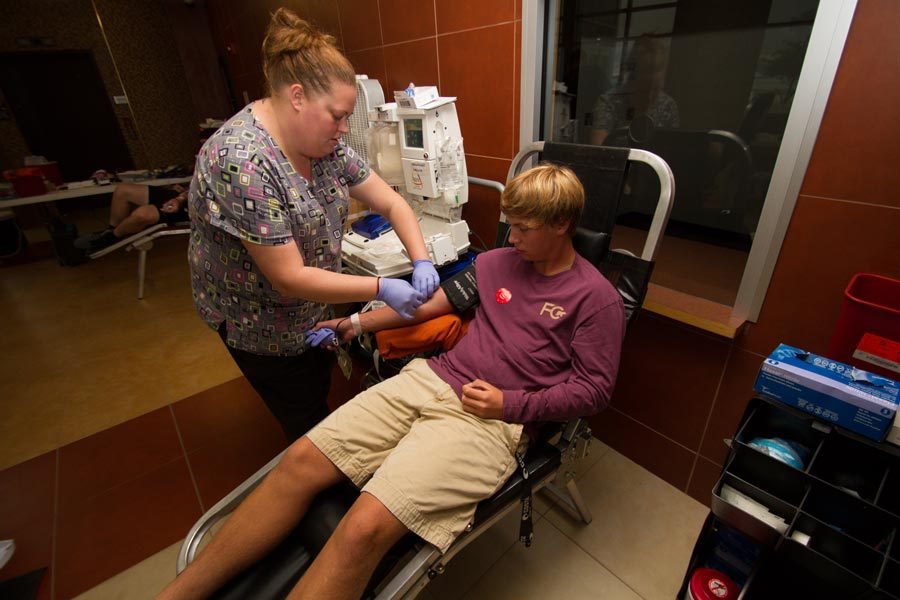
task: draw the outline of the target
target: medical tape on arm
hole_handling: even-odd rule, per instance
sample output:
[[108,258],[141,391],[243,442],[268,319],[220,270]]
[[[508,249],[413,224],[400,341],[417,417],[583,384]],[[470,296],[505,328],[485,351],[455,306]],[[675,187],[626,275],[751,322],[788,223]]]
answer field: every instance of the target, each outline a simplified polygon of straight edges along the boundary
[[360,320],[360,316],[358,312],[356,312],[349,317],[353,331],[355,336],[360,336],[363,332],[362,326]]

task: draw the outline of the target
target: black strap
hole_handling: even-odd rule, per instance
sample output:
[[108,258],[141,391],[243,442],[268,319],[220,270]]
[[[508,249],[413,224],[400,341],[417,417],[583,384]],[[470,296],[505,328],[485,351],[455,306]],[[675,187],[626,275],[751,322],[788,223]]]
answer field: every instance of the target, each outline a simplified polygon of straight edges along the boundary
[[525,463],[523,455],[517,452],[515,456],[520,468],[523,478],[522,492],[521,497],[522,509],[519,536],[519,541],[523,543],[526,547],[530,547],[533,540],[533,533],[532,510],[533,498],[531,481],[529,479],[529,472]]
[[641,306],[647,293],[649,281],[653,271],[654,263],[635,256],[631,256],[617,251],[610,251],[604,257],[598,268],[607,279],[616,289],[623,298],[626,317],[626,323],[630,323]]
[[479,304],[479,299],[476,274],[474,265],[471,265],[440,284],[445,293],[447,298],[456,313],[462,313]]
[[570,167],[577,176],[585,189],[585,201],[580,226],[596,231],[612,233],[618,212],[618,204],[623,195],[628,165],[629,149],[566,143],[545,142],[541,156],[541,160]]

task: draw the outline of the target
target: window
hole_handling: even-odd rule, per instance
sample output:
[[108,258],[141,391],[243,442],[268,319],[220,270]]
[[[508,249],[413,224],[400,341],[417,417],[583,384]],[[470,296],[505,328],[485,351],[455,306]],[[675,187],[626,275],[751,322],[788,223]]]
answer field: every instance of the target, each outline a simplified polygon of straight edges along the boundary
[[[732,316],[756,320],[807,164],[855,6],[855,0],[671,0],[547,0],[542,3],[523,2],[522,139],[637,147],[659,154],[671,165],[675,178],[675,201],[652,280],[657,285],[732,307]],[[642,244],[658,191],[647,174],[636,168],[630,173],[613,236],[613,246],[636,250]]]

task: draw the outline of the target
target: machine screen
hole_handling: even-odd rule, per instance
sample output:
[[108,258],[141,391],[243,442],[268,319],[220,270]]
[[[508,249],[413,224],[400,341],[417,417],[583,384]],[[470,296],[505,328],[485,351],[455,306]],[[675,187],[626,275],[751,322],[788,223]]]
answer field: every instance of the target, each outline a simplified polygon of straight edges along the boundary
[[424,148],[423,129],[423,119],[404,119],[405,143],[406,147],[411,148]]

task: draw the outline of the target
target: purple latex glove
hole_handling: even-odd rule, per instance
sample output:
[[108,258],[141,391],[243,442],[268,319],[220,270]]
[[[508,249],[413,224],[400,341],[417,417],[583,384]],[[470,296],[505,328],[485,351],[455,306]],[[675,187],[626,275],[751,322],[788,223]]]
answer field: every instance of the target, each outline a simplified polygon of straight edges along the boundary
[[440,278],[431,260],[425,259],[421,259],[413,262],[412,285],[427,300],[435,293],[440,283]]
[[306,343],[311,347],[318,347],[323,344],[326,346],[335,346],[339,345],[339,341],[334,330],[330,328],[325,327],[317,330],[311,330],[306,333]]
[[412,319],[416,310],[426,299],[409,283],[401,279],[385,278],[383,277],[379,279],[378,291],[375,299],[385,302],[402,317],[406,319]]

